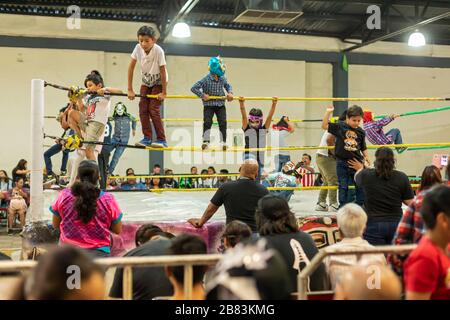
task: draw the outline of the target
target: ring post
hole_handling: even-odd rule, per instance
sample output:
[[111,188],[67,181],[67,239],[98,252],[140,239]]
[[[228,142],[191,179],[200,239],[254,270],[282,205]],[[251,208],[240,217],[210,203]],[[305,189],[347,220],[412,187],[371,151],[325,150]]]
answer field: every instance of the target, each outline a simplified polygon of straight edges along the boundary
[[43,219],[44,207],[43,184],[43,166],[42,162],[43,148],[44,109],[44,80],[38,79],[33,79],[31,85],[31,149],[32,147],[31,160],[30,195],[31,196],[29,218],[29,222],[35,222]]

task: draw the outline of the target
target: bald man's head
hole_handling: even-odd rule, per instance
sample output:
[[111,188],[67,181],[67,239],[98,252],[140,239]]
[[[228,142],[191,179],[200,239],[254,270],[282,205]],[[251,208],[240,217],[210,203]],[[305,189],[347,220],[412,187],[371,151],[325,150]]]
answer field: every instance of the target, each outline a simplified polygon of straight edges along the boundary
[[258,174],[258,170],[259,166],[257,161],[253,159],[248,159],[244,161],[240,169],[240,176],[252,179],[256,179],[256,178]]
[[340,277],[336,285],[335,296],[335,300],[399,300],[401,297],[402,287],[399,279],[395,273],[388,267],[380,265],[372,265],[368,266],[356,266],[351,268]]

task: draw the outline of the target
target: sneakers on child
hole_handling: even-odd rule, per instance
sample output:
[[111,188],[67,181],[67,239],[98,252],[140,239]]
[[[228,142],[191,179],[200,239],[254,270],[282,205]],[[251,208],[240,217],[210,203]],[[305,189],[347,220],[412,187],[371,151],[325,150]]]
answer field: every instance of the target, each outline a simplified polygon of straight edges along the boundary
[[145,136],[142,140],[134,144],[137,146],[141,146],[146,147],[151,145],[152,144],[152,140],[146,137]]
[[164,140],[158,140],[155,142],[151,143],[151,147],[156,148],[166,148],[168,146],[166,141]]
[[49,183],[51,180],[52,182],[56,181],[56,175],[53,173],[51,173],[47,175],[44,178],[44,183]]
[[66,176],[67,175],[67,171],[63,170],[60,171],[60,176]]
[[339,208],[339,204],[335,203],[330,205],[329,206],[329,211],[332,212],[337,212]]
[[315,210],[318,211],[328,211],[328,205],[326,203],[320,202],[322,203],[318,203],[316,206]]
[[205,141],[202,143],[201,149],[202,147],[202,150],[206,150],[209,146],[209,142]]

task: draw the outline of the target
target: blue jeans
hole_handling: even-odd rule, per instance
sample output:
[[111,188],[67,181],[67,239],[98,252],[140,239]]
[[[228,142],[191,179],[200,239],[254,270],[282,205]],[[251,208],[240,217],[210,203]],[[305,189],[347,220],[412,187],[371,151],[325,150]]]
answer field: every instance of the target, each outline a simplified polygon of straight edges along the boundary
[[113,143],[111,150],[108,152],[111,152],[115,149],[113,156],[109,165],[109,170],[108,168],[109,173],[113,173],[118,163],[120,158],[125,150],[125,147],[121,146],[116,146],[113,144],[126,144],[129,142],[127,141],[120,141],[116,139],[113,137],[111,140],[112,145]]
[[390,130],[386,133],[387,136],[391,136],[394,144],[403,144],[403,142],[400,130],[396,128],[394,128]]
[[372,222],[368,221],[366,229],[364,235],[364,239],[368,241],[372,245],[391,245],[399,222],[389,222],[391,221],[383,222]]
[[275,171],[280,172],[282,169],[283,165],[290,161],[290,155],[282,155],[280,154],[275,156],[275,161],[276,167]]
[[[44,158],[46,169],[48,175],[52,173],[53,173],[52,168],[52,164],[51,157],[52,157],[62,151],[62,145],[58,144],[55,144],[47,150],[44,154]],[[69,150],[67,149],[63,151],[63,153],[61,165],[61,171],[66,171],[67,169],[67,165],[69,154]]]
[[341,207],[350,202],[353,202],[353,197],[351,198],[348,196],[351,194],[351,190],[349,190],[349,186],[355,185],[355,195],[356,201],[355,201],[358,205],[363,206],[364,202],[364,194],[362,188],[358,188],[355,184],[354,178],[355,170],[349,167],[346,160],[337,159],[337,166],[338,188],[338,195],[340,206]]

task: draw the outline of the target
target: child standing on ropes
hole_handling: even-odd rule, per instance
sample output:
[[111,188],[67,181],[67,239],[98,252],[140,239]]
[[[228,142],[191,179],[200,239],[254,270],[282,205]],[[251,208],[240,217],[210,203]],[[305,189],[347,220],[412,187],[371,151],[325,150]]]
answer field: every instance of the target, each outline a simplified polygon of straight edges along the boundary
[[203,100],[204,111],[203,112],[203,138],[202,149],[204,150],[208,148],[210,141],[210,133],[214,114],[216,115],[221,135],[221,143],[223,150],[226,150],[227,128],[227,120],[225,104],[225,99],[209,99],[210,96],[224,96],[224,90],[227,92],[226,97],[227,102],[233,100],[232,86],[228,82],[225,76],[225,66],[220,57],[214,57],[209,60],[209,74],[202,79],[195,83],[191,89],[192,92]]

